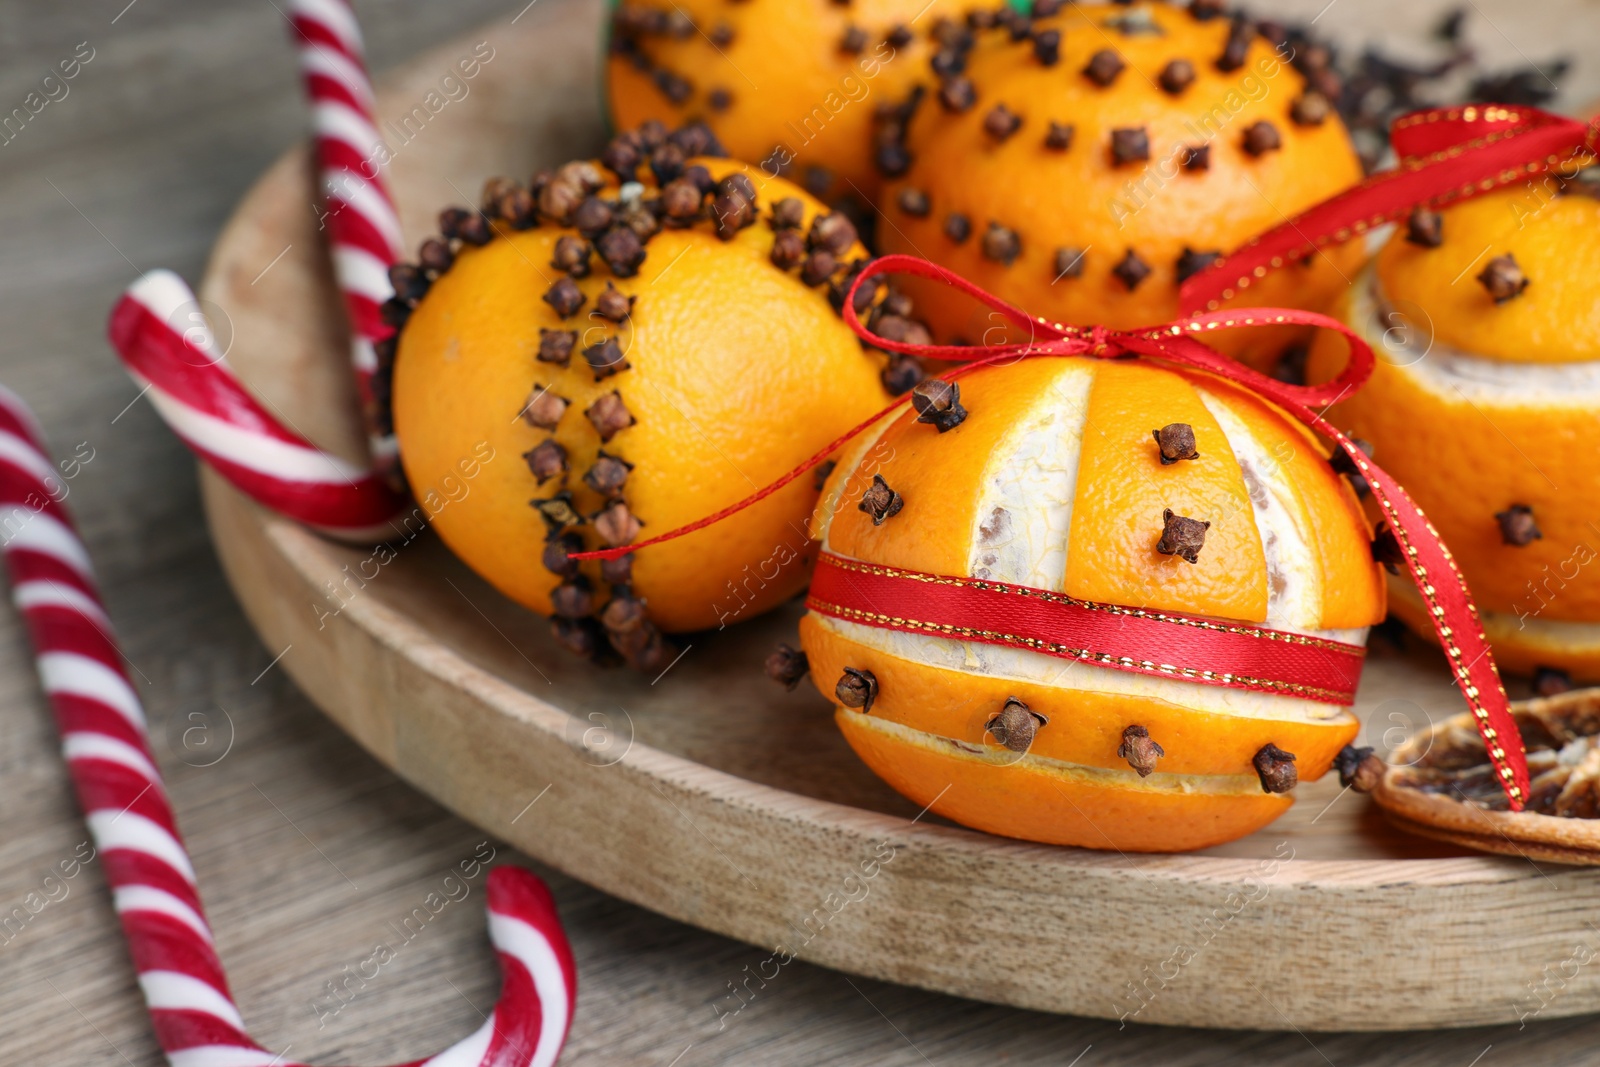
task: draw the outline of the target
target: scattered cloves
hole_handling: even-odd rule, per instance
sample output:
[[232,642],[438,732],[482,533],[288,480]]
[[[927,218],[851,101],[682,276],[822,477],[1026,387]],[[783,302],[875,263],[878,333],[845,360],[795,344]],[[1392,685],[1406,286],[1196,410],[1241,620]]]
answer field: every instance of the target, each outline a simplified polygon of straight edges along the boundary
[[779,644],[775,650],[766,657],[764,668],[767,677],[782,685],[789,691],[793,691],[809,672],[808,658],[804,652],[796,649],[787,644]]
[[1239,69],[1244,65],[1254,34],[1253,29],[1248,21],[1242,18],[1235,18],[1232,23],[1229,35],[1223,51],[1215,62],[1215,68],[1225,74]]
[[592,489],[605,498],[615,498],[621,494],[633,465],[618,457],[600,450],[594,463],[583,475],[583,481]]
[[805,261],[807,253],[804,238],[794,229],[782,229],[775,234],[773,246],[770,255],[771,262],[780,269],[788,271]]
[[1033,47],[1035,57],[1040,64],[1046,67],[1054,67],[1059,63],[1060,53],[1061,35],[1059,30],[1050,29],[1036,32],[1033,37]]
[[816,491],[821,492],[828,478],[837,467],[837,460],[829,459],[821,463],[813,472],[813,486]]
[[859,510],[870,515],[874,526],[882,525],[883,522],[899,513],[905,504],[903,498],[888,485],[881,475],[874,474],[873,483],[865,492],[858,506]]
[[931,203],[926,193],[914,188],[908,187],[901,190],[897,199],[900,208],[904,213],[913,217],[921,218],[929,215],[931,211]]
[[600,561],[600,572],[603,581],[612,586],[629,585],[632,581],[632,571],[633,555],[629,553],[613,558],[605,558]]
[[1373,747],[1347,745],[1334,758],[1333,764],[1342,786],[1363,794],[1372,792],[1383,778],[1387,764],[1376,755]]
[[1178,556],[1192,564],[1197,563],[1199,553],[1203,547],[1207,531],[1212,523],[1178,515],[1169,508],[1163,511],[1163,532],[1155,547],[1158,553]]
[[899,353],[892,353],[880,374],[880,381],[891,397],[901,396],[923,379],[926,373],[920,361],[915,356]]
[[858,238],[855,225],[843,214],[836,211],[815,218],[806,237],[809,247],[823,249],[837,256],[842,256],[854,246]]
[[1536,521],[1532,508],[1522,504],[1513,504],[1507,510],[1495,513],[1495,518],[1499,525],[1503,544],[1515,547],[1525,547],[1533,541],[1542,539],[1542,532]]
[[1120,166],[1132,163],[1146,161],[1150,158],[1150,148],[1147,128],[1141,127],[1114,128],[1111,132],[1110,147],[1111,160],[1114,166]]
[[1173,423],[1151,432],[1158,445],[1160,462],[1163,466],[1186,460],[1199,459],[1193,427],[1186,423]]
[[946,236],[956,244],[964,243],[971,234],[971,222],[965,214],[951,212],[947,217],[943,228]]
[[1252,761],[1264,793],[1277,794],[1289,792],[1298,784],[1298,774],[1295,765],[1296,755],[1278,748],[1275,744],[1269,743],[1255,754]]
[[572,506],[572,496],[570,491],[562,490],[549,499],[536,499],[531,502],[552,531],[558,533],[567,527],[581,524],[583,519]]
[[1502,304],[1520,295],[1529,286],[1529,280],[1523,273],[1512,254],[1507,253],[1489,260],[1484,270],[1476,278],[1493,299],[1495,304]]
[[612,225],[615,213],[611,203],[596,196],[590,196],[581,202],[572,215],[572,225],[584,236],[591,239],[597,237]]
[[454,257],[446,243],[436,238],[430,238],[423,241],[419,248],[419,262],[423,268],[436,274],[440,274],[448,270],[453,263]]
[[1196,77],[1195,67],[1188,59],[1176,58],[1167,63],[1158,76],[1159,86],[1167,93],[1174,96],[1179,95],[1193,83]]
[[859,26],[849,25],[839,40],[839,46],[840,51],[851,54],[860,54],[865,48],[868,42],[867,34]]
[[816,249],[809,254],[802,263],[800,275],[802,283],[810,287],[816,287],[827,283],[837,268],[837,259],[833,254],[825,249]]
[[591,615],[594,609],[594,600],[593,591],[588,581],[581,574],[558,585],[551,593],[551,603],[555,614],[564,618],[580,618]]
[[918,414],[917,422],[934,425],[940,435],[958,426],[967,418],[967,410],[960,404],[958,384],[939,378],[925,378],[912,389],[912,403]]
[[772,204],[770,224],[774,230],[798,229],[803,225],[805,209],[802,201],[794,197],[785,197]]
[[1040,718],[1033,713],[1024,702],[1015,697],[1009,697],[998,715],[986,724],[986,729],[996,741],[1011,751],[1021,754],[1028,752],[1042,722]]
[[1084,268],[1085,250],[1073,247],[1065,247],[1056,250],[1054,260],[1054,280],[1069,278],[1075,279],[1081,277]]
[[1409,243],[1425,248],[1439,248],[1443,242],[1442,228],[1442,214],[1419,206],[1412,211],[1408,219],[1406,239]]
[[1122,758],[1142,777],[1146,777],[1156,769],[1159,759],[1165,755],[1163,747],[1151,738],[1146,727],[1135,724],[1127,727],[1123,732],[1117,755]]
[[585,550],[582,538],[574,533],[559,533],[549,538],[545,543],[541,557],[542,565],[549,571],[567,580],[578,575],[580,568],[579,561],[571,557]]
[[619,432],[635,424],[636,420],[624,404],[619,391],[614,390],[597,398],[584,412],[586,418],[591,422],[603,443],[607,443]]
[[835,694],[840,703],[847,707],[860,709],[864,713],[870,713],[872,704],[877,697],[879,688],[878,682],[872,671],[846,667],[836,685]]
[[612,229],[598,239],[596,247],[601,257],[616,276],[624,278],[635,276],[646,255],[645,246],[633,229],[625,226]]
[[1540,666],[1535,668],[1532,679],[1532,690],[1535,695],[1542,698],[1552,697],[1569,691],[1574,688],[1573,680],[1567,671],[1550,667]]
[[1407,562],[1406,552],[1392,529],[1384,521],[1380,521],[1376,526],[1371,547],[1371,554],[1374,561],[1380,564],[1392,575],[1398,575],[1402,566]]
[[558,643],[570,653],[585,659],[593,658],[602,648],[599,624],[592,618],[569,619],[558,615],[551,618],[552,633]]

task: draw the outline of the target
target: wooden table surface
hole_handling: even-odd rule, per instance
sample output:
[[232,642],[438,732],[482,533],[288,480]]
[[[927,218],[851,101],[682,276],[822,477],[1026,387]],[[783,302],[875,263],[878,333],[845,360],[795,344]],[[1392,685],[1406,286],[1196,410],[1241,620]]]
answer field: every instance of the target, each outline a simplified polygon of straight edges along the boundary
[[[0,380],[32,402],[61,456],[93,450],[69,491],[139,688],[236,995],[257,1040],[300,1061],[387,1063],[430,1054],[475,1027],[496,996],[497,975],[483,930],[482,883],[445,883],[458,862],[494,847],[500,859],[526,863],[384,771],[301,697],[247,627],[220,573],[200,515],[192,461],[120,371],[102,339],[105,314],[119,291],[142,270],[165,265],[197,280],[215,233],[244,189],[304,128],[294,62],[274,0],[101,0],[70,5],[0,5],[0,114],[10,114],[58,61],[79,58],[80,72],[0,150]],[[714,1006],[764,953],[613,900],[552,870],[540,870],[557,893],[578,962],[581,996],[564,1064],[1023,1064],[1558,1064],[1591,1062],[1600,1024],[1594,1017],[1481,1029],[1405,1034],[1274,1034],[1178,1030],[1038,1015],[867,981],[796,962],[720,1031]],[[17,618],[3,608],[0,626],[0,1062],[34,1066],[161,1063],[97,863],[64,879],[59,864],[84,853],[86,839]],[[1473,36],[1503,63],[1542,62],[1600,36],[1600,9],[1592,0],[1480,3]],[[474,24],[515,13],[522,0],[369,0],[360,6],[378,71]],[[1335,0],[1325,20],[1418,35],[1426,13],[1373,0]],[[1588,59],[1565,76],[1563,100],[1571,107],[1596,96],[1599,61]],[[370,979],[355,973],[381,942],[394,958]],[[437,914],[418,910],[431,892],[454,896]],[[1310,18],[1327,0],[1277,5]]]

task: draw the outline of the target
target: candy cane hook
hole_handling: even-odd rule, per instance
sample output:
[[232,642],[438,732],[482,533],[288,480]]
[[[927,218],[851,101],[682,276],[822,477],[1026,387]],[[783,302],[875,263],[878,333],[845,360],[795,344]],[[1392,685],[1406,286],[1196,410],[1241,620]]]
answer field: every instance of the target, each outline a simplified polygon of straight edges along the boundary
[[[59,498],[64,494],[32,414],[18,397],[0,386],[0,548],[13,584],[13,600],[32,637],[40,681],[53,706],[72,780],[107,877],[159,1043],[173,1067],[300,1067],[265,1050],[250,1038],[231,994],[200,900],[194,870],[182,840],[150,746],[143,708],[126,674],[94,581],[90,561]],[[443,1052],[405,1067],[550,1067],[558,1057],[570,1024],[577,989],[574,963],[549,891],[537,877],[516,867],[492,870],[486,890],[490,938],[499,956],[503,979],[501,999],[480,1029]],[[191,395],[163,391],[158,404],[186,404],[209,385],[213,402],[228,397],[228,377],[202,377]]]

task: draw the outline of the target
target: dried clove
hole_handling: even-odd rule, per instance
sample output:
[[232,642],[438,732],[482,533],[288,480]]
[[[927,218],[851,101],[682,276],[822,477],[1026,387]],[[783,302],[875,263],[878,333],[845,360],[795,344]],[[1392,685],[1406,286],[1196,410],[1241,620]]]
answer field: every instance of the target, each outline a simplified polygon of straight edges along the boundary
[[558,615],[552,618],[552,633],[558,643],[570,653],[583,658],[592,658],[602,649],[599,623],[591,618],[569,619]]
[[1333,766],[1337,772],[1342,786],[1363,794],[1372,792],[1383,778],[1387,765],[1376,753],[1372,747],[1347,745],[1334,757]]
[[840,51],[851,54],[860,54],[865,48],[868,42],[867,33],[858,26],[851,25],[846,28],[839,41],[839,46]]
[[1406,239],[1409,243],[1425,248],[1439,248],[1443,242],[1442,228],[1442,214],[1419,206],[1412,211],[1408,219]]
[[971,234],[971,222],[965,214],[951,212],[947,217],[943,228],[946,236],[956,244],[964,243]]
[[615,288],[614,284],[608,280],[605,289],[597,296],[595,311],[604,318],[620,324],[629,318],[636,297],[624,294]]
[[1142,777],[1146,777],[1156,769],[1159,759],[1165,755],[1163,747],[1151,738],[1146,727],[1135,724],[1127,727],[1123,732],[1117,755],[1122,758]]
[[592,239],[598,236],[611,226],[615,214],[612,203],[595,196],[590,196],[580,203],[573,213],[571,224],[586,237]]
[[918,189],[907,187],[900,191],[897,200],[900,208],[904,213],[913,217],[921,218],[929,215],[931,211],[931,203],[926,193]]
[[1137,127],[1115,128],[1111,131],[1110,148],[1111,161],[1115,167],[1132,163],[1146,161],[1150,158],[1149,136],[1146,127]]
[[418,267],[399,262],[388,269],[388,277],[398,299],[413,304],[427,294],[430,283],[425,273]]
[[1049,29],[1036,32],[1033,37],[1033,48],[1035,57],[1040,64],[1046,67],[1054,67],[1059,63],[1060,57],[1061,34],[1059,30]]
[[1333,106],[1327,97],[1314,89],[1309,89],[1292,104],[1290,112],[1292,121],[1297,125],[1309,127],[1321,126],[1333,112]]
[[[1337,474],[1347,477],[1358,497],[1365,498],[1370,492],[1370,488],[1357,463],[1341,448],[1334,451],[1329,460],[1330,467]],[[1364,439],[1353,438],[1352,443],[1370,459],[1374,450],[1373,443]]]
[[785,197],[772,204],[770,224],[774,230],[797,229],[803,225],[805,210],[803,202],[796,197]]
[[1186,245],[1182,253],[1176,262],[1176,278],[1180,286],[1188,279],[1221,258],[1220,251],[1197,251]]
[[766,657],[764,667],[767,677],[782,685],[789,691],[794,691],[809,672],[809,663],[806,654],[786,644],[779,644],[775,650]]
[[1502,304],[1520,295],[1528,287],[1529,279],[1523,274],[1512,253],[1491,258],[1477,279],[1497,304]]
[[551,593],[551,604],[556,615],[566,618],[579,618],[591,615],[594,609],[593,591],[588,580],[580,574],[558,585]]
[[828,282],[837,268],[837,258],[826,249],[817,249],[809,254],[802,264],[800,275],[802,283],[810,287],[820,286]]
[[567,400],[552,392],[546,386],[536,386],[523,412],[524,419],[532,426],[543,429],[552,430],[556,427],[569,404]]
[[893,353],[880,374],[880,380],[886,392],[895,397],[901,396],[916,385],[926,375],[920,360],[908,354]]
[[583,412],[599,435],[602,443],[607,443],[619,432],[635,424],[636,420],[624,404],[619,391],[615,390],[609,393],[601,395]]
[[625,634],[634,632],[646,626],[649,622],[643,601],[632,595],[630,591],[624,588],[616,590],[599,615],[601,623],[610,634]]
[[423,241],[419,248],[419,262],[423,268],[436,274],[444,273],[453,263],[454,257],[446,243],[436,238],[430,238]]
[[677,178],[663,186],[661,197],[661,206],[668,225],[678,228],[686,227],[700,217],[702,209],[703,194],[693,181],[686,178]]
[[1537,697],[1546,698],[1568,692],[1574,688],[1573,680],[1567,671],[1551,667],[1539,666],[1534,669],[1532,680],[1532,691]]
[[540,362],[556,364],[564,367],[569,364],[571,355],[578,338],[577,330],[553,330],[540,328],[540,341],[536,358]]
[[986,730],[1005,748],[1020,754],[1028,751],[1043,721],[1040,717],[1033,713],[1025,703],[1016,697],[1009,697],[998,715],[986,724]]
[[1394,532],[1385,521],[1380,521],[1376,526],[1371,547],[1371,554],[1374,561],[1380,564],[1392,575],[1399,575],[1401,566],[1407,563],[1407,554]]
[[942,106],[948,111],[954,113],[963,113],[975,106],[977,98],[976,91],[970,79],[963,75],[958,75],[944,80],[939,91],[939,98]]
[[983,130],[992,140],[1003,143],[1018,131],[1022,124],[1022,117],[1009,110],[1004,103],[997,103],[984,117]]
[[1158,446],[1161,465],[1168,465],[1185,460],[1199,459],[1193,427],[1186,423],[1172,423],[1152,432]]
[[556,240],[551,265],[556,268],[575,278],[585,277],[590,273],[591,247],[587,241],[570,235],[563,235]]
[[570,318],[578,312],[586,301],[586,297],[570,277],[562,277],[550,287],[543,298],[556,312],[563,319]]
[[1499,525],[1503,544],[1515,547],[1525,547],[1533,541],[1542,539],[1542,532],[1536,521],[1532,508],[1522,504],[1513,504],[1507,510],[1495,513],[1495,517]]
[[1193,564],[1197,563],[1199,553],[1203,547],[1207,531],[1212,523],[1178,515],[1169,508],[1163,511],[1163,532],[1155,547],[1158,553],[1178,556]]
[[1254,34],[1253,29],[1247,20],[1236,17],[1232,23],[1227,41],[1221,54],[1215,62],[1216,70],[1227,73],[1240,69],[1244,65]]
[[1054,260],[1055,280],[1060,280],[1064,278],[1080,278],[1083,272],[1085,255],[1085,250],[1073,247],[1065,247],[1056,250]]
[[1278,748],[1275,744],[1269,743],[1255,754],[1252,761],[1264,793],[1277,794],[1289,792],[1298,784],[1298,774],[1295,765],[1296,755]]
[[1184,170],[1190,172],[1204,172],[1210,169],[1210,144],[1183,147],[1181,155],[1181,165]]
[[1011,265],[1022,252],[1021,239],[1017,232],[996,222],[990,222],[981,241],[981,250],[984,257],[1007,266]]
[[564,477],[568,470],[568,459],[566,449],[558,442],[553,439],[548,439],[523,455],[530,470],[540,485],[552,477]]
[[837,467],[837,460],[829,459],[820,464],[813,472],[813,486],[816,491],[821,492],[828,478]]
[[925,378],[912,389],[912,403],[918,414],[917,422],[934,425],[941,435],[959,425],[967,418],[967,410],[961,405],[959,385],[940,378]]
[[835,694],[840,703],[847,707],[860,709],[864,713],[870,713],[872,705],[878,695],[879,687],[877,679],[871,671],[845,667],[841,676],[836,685]]
[[607,547],[616,547],[631,544],[636,538],[643,525],[630,511],[623,501],[618,500],[611,503],[593,516],[591,520],[595,530]]
[[559,532],[567,527],[581,524],[583,519],[572,506],[572,494],[566,490],[562,490],[549,499],[536,499],[531,502],[552,531]]
[[1086,66],[1082,70],[1082,74],[1102,88],[1110,86],[1125,68],[1125,63],[1114,49],[1102,49],[1093,54]]
[[581,537],[575,533],[556,533],[545,542],[541,558],[543,566],[549,571],[567,580],[578,575],[581,563],[571,557],[583,551],[585,546]]
[[1282,145],[1281,135],[1273,124],[1264,120],[1255,122],[1245,129],[1242,139],[1242,146],[1247,153],[1254,157],[1259,157],[1269,152],[1281,149]]
[[771,262],[781,270],[790,270],[804,262],[807,253],[804,239],[795,229],[778,230],[775,236],[773,246],[770,256]]
[[596,382],[631,368],[617,339],[613,336],[586,347],[583,351],[583,355],[593,375]]
[[602,579],[611,586],[632,584],[632,571],[633,555],[629,553],[613,558],[605,558],[600,561],[600,571]]
[[583,475],[583,480],[589,487],[602,496],[609,499],[620,496],[633,465],[602,450],[598,452],[595,462]]
[[635,276],[646,255],[645,246],[633,229],[625,226],[612,229],[599,238],[596,247],[601,257],[616,276],[624,278]]
[[836,212],[817,216],[813,221],[807,236],[808,246],[814,249],[823,249],[837,256],[843,255],[853,247],[857,240],[857,232],[855,226],[844,214]]
[[1062,123],[1051,121],[1048,126],[1044,144],[1047,149],[1054,151],[1065,151],[1070,148],[1075,134],[1075,125],[1068,123]]
[[874,474],[873,483],[864,493],[858,505],[859,510],[870,515],[875,527],[902,511],[904,499],[888,485],[881,475]]
[[886,177],[895,178],[903,175],[910,169],[912,158],[902,141],[892,140],[880,144],[875,151],[874,162],[878,171]]
[[1195,67],[1188,59],[1176,58],[1167,63],[1158,76],[1158,82],[1163,91],[1174,96],[1179,95],[1193,83],[1196,77]]
[[1111,271],[1124,285],[1128,291],[1133,292],[1151,273],[1151,269],[1130,247],[1121,261]]

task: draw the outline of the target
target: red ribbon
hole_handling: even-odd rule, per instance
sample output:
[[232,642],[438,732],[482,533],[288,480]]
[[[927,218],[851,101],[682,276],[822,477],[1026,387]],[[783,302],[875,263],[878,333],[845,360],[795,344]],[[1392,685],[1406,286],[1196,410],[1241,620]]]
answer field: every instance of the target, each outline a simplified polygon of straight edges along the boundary
[[1402,217],[1418,206],[1435,207],[1475,197],[1550,171],[1574,170],[1600,155],[1600,119],[1586,123],[1527,107],[1487,104],[1423,110],[1402,116],[1392,125],[1391,142],[1400,160],[1397,168],[1377,174],[1268,231],[1189,278],[1180,289],[1180,307],[1213,310],[1266,275],[1321,248],[1342,243]]
[[[1024,358],[1142,356],[1206,372],[1256,392],[1336,443],[1362,474],[1404,552],[1405,561],[1424,598],[1457,682],[1472,712],[1512,810],[1521,810],[1529,786],[1523,746],[1468,589],[1436,531],[1401,487],[1338,429],[1325,421],[1319,411],[1362,385],[1370,374],[1375,356],[1364,340],[1344,323],[1322,314],[1295,309],[1259,308],[1201,314],[1156,327],[1127,331],[1067,325],[1033,317],[940,266],[916,257],[892,254],[871,262],[858,274],[843,305],[845,320],[861,338],[874,347],[924,358],[963,363],[943,377],[953,381],[979,368]],[[867,280],[889,273],[911,274],[938,281],[979,300],[1027,335],[1029,340],[969,346],[907,344],[873,334],[855,312],[855,296]],[[1271,379],[1211,349],[1193,337],[1224,328],[1285,324],[1308,325],[1337,331],[1350,343],[1350,357],[1339,377],[1323,385],[1293,385]],[[860,433],[909,402],[908,394],[839,438],[787,474],[743,500],[695,522],[632,545],[575,554],[578,559],[615,558],[703,528],[764,499],[824,461]],[[1140,647],[1147,637],[1132,638],[1120,615],[1100,615],[1101,646],[1114,650],[1106,667],[1138,671],[1154,650]],[[1163,647],[1177,662],[1189,667],[1197,648],[1192,634],[1175,621],[1157,623],[1174,628]],[[870,611],[873,605],[853,598],[841,606]],[[969,587],[961,596],[982,596]],[[1234,674],[1250,673],[1236,665]]]
[[975,578],[942,576],[877,566],[823,552],[812,579],[806,606],[813,612],[880,628],[1014,647],[1118,670],[1346,705],[1353,704],[1364,656],[1361,646],[1247,624],[1226,622],[1175,613],[1088,602],[1052,591]]

